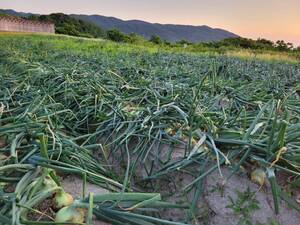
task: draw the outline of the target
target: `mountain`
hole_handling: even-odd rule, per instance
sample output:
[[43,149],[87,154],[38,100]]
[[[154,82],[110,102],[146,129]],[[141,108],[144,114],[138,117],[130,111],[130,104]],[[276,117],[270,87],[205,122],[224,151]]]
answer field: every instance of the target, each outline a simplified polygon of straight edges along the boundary
[[[11,9],[0,9],[0,14],[5,14],[13,16],[21,17],[25,17],[25,18],[30,16],[33,15],[32,13],[17,12]],[[34,14],[36,15],[37,15],[39,14]]]
[[136,20],[132,20],[126,21],[116,18],[112,17],[108,17],[97,15],[73,15],[72,16],[95,24],[106,30],[115,28],[125,33],[136,33],[148,39],[153,35],[158,35],[164,40],[174,42],[182,40],[186,40],[190,42],[204,42],[219,41],[228,38],[234,38],[239,36],[237,35],[222,29],[216,29],[206,26],[177,25],[170,24],[166,24],[150,23],[142,21]]
[[[102,29],[107,30],[113,29],[117,29],[127,34],[130,33],[135,33],[149,40],[152,35],[156,35],[167,41],[174,42],[184,40],[195,43],[196,42],[207,42],[218,41],[229,38],[234,38],[238,37],[238,35],[222,29],[207,27],[209,26],[202,26],[180,25],[167,24],[149,23],[144,21],[136,20],[129,20],[127,21],[116,18],[97,15],[84,15],[72,14],[70,16],[96,25]],[[15,16],[28,17],[33,14],[29,13],[17,12],[13,10],[1,10],[0,8],[0,13],[10,14]]]

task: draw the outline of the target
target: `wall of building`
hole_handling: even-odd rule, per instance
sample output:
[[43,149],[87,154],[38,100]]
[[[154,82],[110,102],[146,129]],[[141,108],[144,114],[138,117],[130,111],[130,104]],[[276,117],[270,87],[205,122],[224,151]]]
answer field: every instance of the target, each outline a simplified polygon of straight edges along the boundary
[[23,19],[12,18],[0,17],[0,31],[17,32],[28,32],[47,33],[55,33],[55,28],[54,24],[50,23],[44,23],[36,21],[31,21]]

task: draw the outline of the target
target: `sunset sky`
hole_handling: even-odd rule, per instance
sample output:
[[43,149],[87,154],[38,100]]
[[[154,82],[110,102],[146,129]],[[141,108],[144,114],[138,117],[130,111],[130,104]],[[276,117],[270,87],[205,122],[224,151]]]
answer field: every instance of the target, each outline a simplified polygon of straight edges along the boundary
[[5,9],[13,9],[19,11],[38,13],[44,14],[58,12],[81,14],[96,14],[108,16],[112,16],[127,20],[134,19],[144,20],[150,22],[179,24],[206,25],[217,28],[222,28],[233,32],[244,37],[255,38],[262,37],[274,40],[282,39],[293,43],[297,46],[300,46],[300,0],[179,0],[96,0],[0,0],[0,8]]

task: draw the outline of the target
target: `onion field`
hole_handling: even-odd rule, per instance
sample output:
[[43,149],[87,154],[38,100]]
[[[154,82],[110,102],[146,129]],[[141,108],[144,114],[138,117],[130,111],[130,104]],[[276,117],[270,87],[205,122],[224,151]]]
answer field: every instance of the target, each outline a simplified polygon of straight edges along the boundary
[[[177,53],[102,41],[90,41],[66,37],[17,35],[0,35],[0,224],[93,224],[95,218],[108,224],[175,224],[203,224],[198,215],[204,180],[216,171],[225,183],[233,176],[242,172],[261,186],[268,184],[272,191],[274,210],[280,214],[280,201],[284,200],[293,208],[299,211],[300,207],[295,196],[284,187],[278,184],[278,174],[283,173],[290,188],[300,188],[300,63],[270,62],[216,55]],[[65,191],[61,181],[68,174],[80,177],[83,186],[82,197],[78,199]],[[90,182],[110,192],[105,194],[86,192],[86,186]],[[173,181],[179,176],[189,177],[189,182],[182,184]],[[169,215],[173,211],[179,211],[182,216],[176,219]],[[42,204],[47,201],[49,211],[42,210]],[[221,172],[226,167],[230,172],[229,177]]]

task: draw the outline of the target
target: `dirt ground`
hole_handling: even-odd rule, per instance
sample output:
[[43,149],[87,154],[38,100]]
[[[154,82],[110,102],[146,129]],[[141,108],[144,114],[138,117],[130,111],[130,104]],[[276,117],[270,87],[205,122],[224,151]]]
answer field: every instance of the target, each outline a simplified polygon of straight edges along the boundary
[[[267,225],[295,225],[300,224],[300,214],[295,210],[289,207],[284,201],[280,201],[280,210],[278,215],[275,214],[274,210],[272,194],[269,186],[262,188],[252,182],[245,176],[234,175],[225,185],[222,191],[211,191],[216,189],[216,183],[221,182],[220,176],[217,171],[215,173],[207,177],[206,182],[206,189],[205,198],[210,208],[214,212],[214,216],[210,218],[209,224],[214,225],[236,225],[241,218],[241,215],[234,214],[233,210],[227,207],[230,203],[230,196],[233,200],[237,200],[237,189],[241,192],[246,191],[248,187],[251,192],[255,193],[254,197],[258,202],[259,209],[255,210],[251,213],[251,220],[253,224],[258,225],[262,224]],[[224,177],[229,174],[228,169],[222,169]]]
[[[250,219],[253,225],[298,225],[300,220],[300,215],[296,210],[292,209],[283,201],[280,202],[280,211],[279,215],[274,214],[273,200],[268,185],[260,189],[258,185],[251,182],[247,176],[234,175],[225,185],[220,175],[217,170],[216,172],[208,176],[205,181],[204,188],[204,192],[197,204],[198,207],[201,211],[202,217],[198,219],[196,223],[200,224],[217,225],[235,225],[244,219],[242,213],[236,213],[230,208],[227,207],[231,203],[230,198],[234,201],[238,200],[237,191],[244,192],[249,188],[250,193],[255,193],[253,197],[257,202],[259,208],[250,212]],[[79,198],[82,192],[82,183],[81,179],[74,176],[67,176],[62,182],[66,191]],[[174,180],[178,189],[191,182],[191,177],[178,175],[178,177]],[[103,194],[108,193],[108,191],[97,186],[88,183],[87,188],[87,192],[92,192],[95,194]],[[179,217],[184,215],[184,212],[176,210],[167,211],[163,214],[167,218],[169,217],[176,220]],[[94,225],[110,225],[107,223],[94,220]],[[170,197],[169,201],[176,201],[183,196],[176,196]],[[229,173],[228,169],[221,169],[225,178]],[[192,196],[184,196],[189,199]],[[223,183],[221,186],[216,185]]]
[[[81,198],[82,196],[83,187],[83,183],[81,179],[73,175],[69,175],[62,180],[62,186],[64,187],[65,191],[73,195],[74,198]],[[106,194],[110,192],[96,185],[89,183],[87,183],[86,190],[87,194],[89,193],[93,193],[96,195]],[[94,219],[93,224],[94,225],[111,225],[108,223],[104,222]]]

